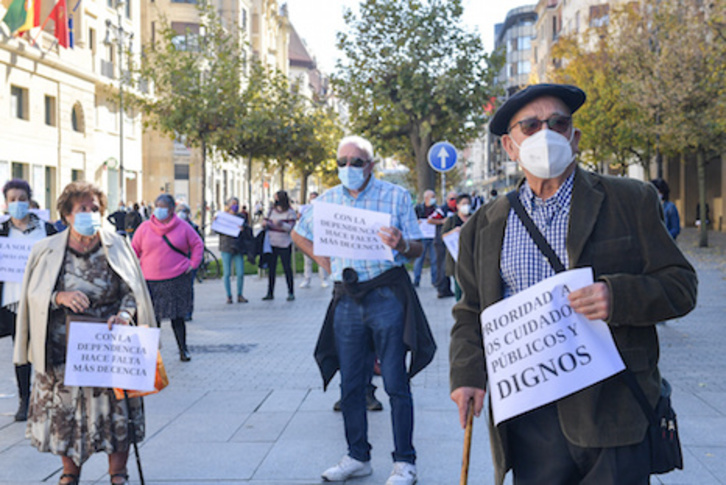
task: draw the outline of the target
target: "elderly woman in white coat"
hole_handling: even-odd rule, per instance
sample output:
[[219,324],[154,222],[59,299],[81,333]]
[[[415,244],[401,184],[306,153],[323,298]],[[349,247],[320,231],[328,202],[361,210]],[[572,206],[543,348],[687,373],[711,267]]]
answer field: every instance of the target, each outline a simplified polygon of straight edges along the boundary
[[130,420],[135,428],[135,442],[144,438],[144,416],[141,398],[130,399],[128,408],[114,397],[113,389],[86,387],[67,387],[64,383],[66,356],[66,317],[70,315],[87,315],[111,325],[128,324],[133,320],[140,325],[155,325],[153,308],[139,264],[127,241],[113,232],[100,230],[102,216],[106,206],[106,197],[98,188],[87,182],[73,182],[65,188],[57,203],[58,210],[68,230],[40,241],[34,245],[26,269],[18,311],[14,360],[16,364],[32,363],[35,372],[26,435],[38,450],[62,456],[63,472],[58,484],[78,484],[82,465],[93,452],[106,452],[109,457],[109,473],[112,484],[128,484],[126,465],[132,440],[128,432]]

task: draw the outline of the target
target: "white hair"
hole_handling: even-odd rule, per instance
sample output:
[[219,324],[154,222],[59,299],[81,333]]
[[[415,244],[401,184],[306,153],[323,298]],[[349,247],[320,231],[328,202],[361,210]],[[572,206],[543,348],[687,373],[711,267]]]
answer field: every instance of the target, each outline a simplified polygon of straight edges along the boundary
[[338,154],[345,145],[353,145],[365,153],[370,161],[372,161],[374,157],[373,147],[370,141],[360,136],[354,135],[350,135],[352,136],[347,136],[340,140],[337,151]]

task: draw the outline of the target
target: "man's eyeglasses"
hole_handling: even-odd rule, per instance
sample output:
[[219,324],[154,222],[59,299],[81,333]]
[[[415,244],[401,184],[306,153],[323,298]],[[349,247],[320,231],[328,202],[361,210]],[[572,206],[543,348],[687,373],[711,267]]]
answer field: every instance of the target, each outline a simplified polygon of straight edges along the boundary
[[539,131],[543,123],[546,123],[549,129],[562,134],[566,133],[570,129],[572,120],[571,116],[559,115],[554,115],[549,118],[544,120],[541,120],[535,117],[524,119],[512,124],[509,128],[509,132],[515,125],[519,125],[523,135],[530,136]]
[[337,160],[337,166],[342,168],[350,164],[351,166],[359,168],[364,166],[370,161],[368,160],[357,157],[342,157]]

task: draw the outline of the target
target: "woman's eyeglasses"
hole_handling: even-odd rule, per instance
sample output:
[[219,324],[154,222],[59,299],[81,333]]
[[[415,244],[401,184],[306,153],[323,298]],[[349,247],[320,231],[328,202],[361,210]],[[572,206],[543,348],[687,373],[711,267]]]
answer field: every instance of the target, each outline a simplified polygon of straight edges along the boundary
[[368,160],[362,159],[358,157],[342,157],[337,160],[337,166],[342,168],[350,164],[351,166],[359,168],[365,166],[368,162]]
[[523,135],[530,136],[539,131],[543,123],[546,123],[549,129],[561,134],[565,133],[570,129],[572,120],[571,116],[559,115],[555,115],[547,119],[541,120],[535,117],[522,120],[512,124],[509,128],[509,132],[515,125],[519,125]]

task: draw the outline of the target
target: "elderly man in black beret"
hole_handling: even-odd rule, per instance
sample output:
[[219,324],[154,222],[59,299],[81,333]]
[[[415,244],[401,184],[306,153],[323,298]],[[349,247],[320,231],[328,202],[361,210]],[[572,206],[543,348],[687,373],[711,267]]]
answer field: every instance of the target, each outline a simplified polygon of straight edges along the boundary
[[[585,93],[576,86],[538,83],[515,94],[501,106],[490,123],[490,132],[502,137],[502,144],[511,159],[518,162],[525,176],[510,199],[500,196],[476,212],[461,231],[457,276],[464,295],[454,308],[455,324],[451,331],[450,360],[451,398],[457,403],[463,427],[468,404],[472,401],[476,417],[482,412],[487,379],[480,314],[484,309],[555,274],[555,270],[536,245],[512,207],[517,198],[566,269],[591,267],[595,283],[568,294],[571,308],[591,320],[605,320],[624,363],[633,374],[652,406],[660,396],[661,378],[658,368],[659,349],[655,323],[684,315],[695,307],[697,287],[696,273],[666,231],[656,191],[644,182],[589,173],[578,167],[576,159],[581,132],[572,124],[572,114],[586,101]],[[511,468],[516,485],[545,484],[649,484],[650,446],[646,436],[648,420],[622,376],[617,375],[575,393],[494,426],[490,413],[489,425],[496,484],[501,484]]]

